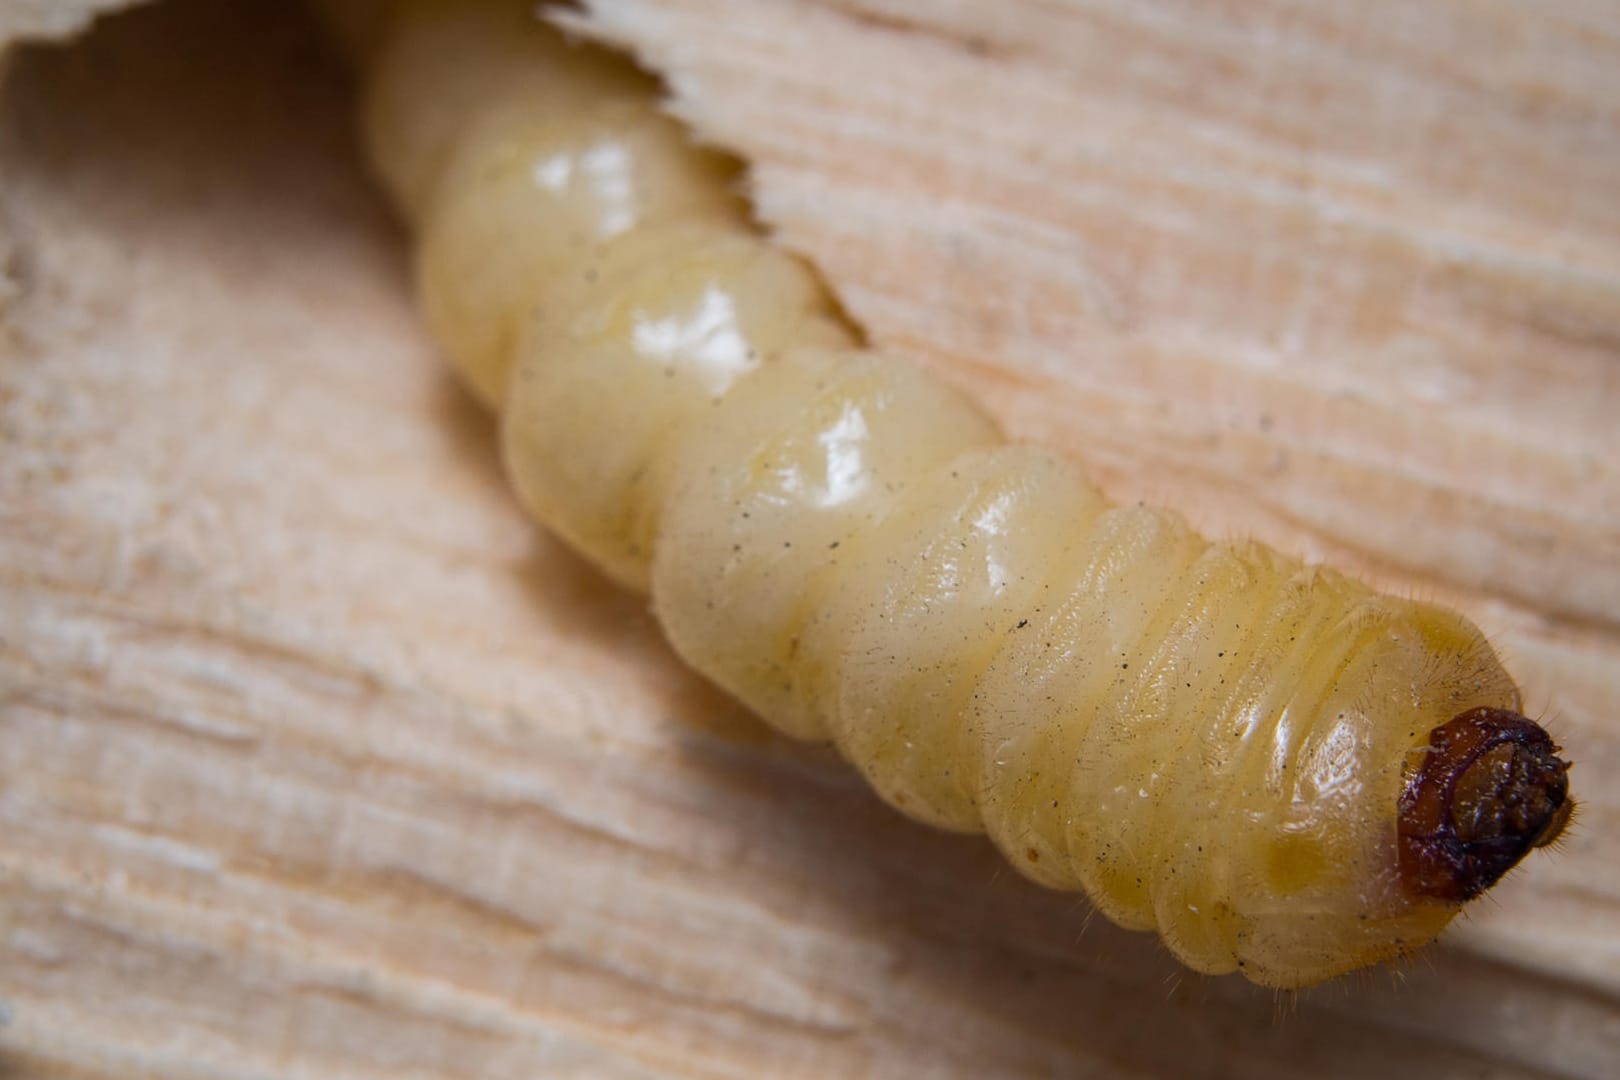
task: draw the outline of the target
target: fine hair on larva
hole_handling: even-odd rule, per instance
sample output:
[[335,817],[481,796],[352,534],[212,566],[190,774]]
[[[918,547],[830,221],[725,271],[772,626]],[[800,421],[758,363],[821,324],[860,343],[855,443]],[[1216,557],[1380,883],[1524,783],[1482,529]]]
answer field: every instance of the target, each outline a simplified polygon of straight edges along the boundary
[[498,414],[504,466],[526,511],[624,587],[644,593],[678,655],[785,734],[832,743],[890,805],[931,826],[988,836],[1019,871],[1052,888],[1078,890],[1119,926],[1154,931],[1190,969],[1301,987],[1418,949],[1531,849],[1554,839],[1570,815],[1566,767],[1479,629],[1443,606],[1392,596],[1253,542],[1208,542],[1170,510],[1109,503],[1072,460],[1011,441],[972,399],[930,373],[864,346],[812,270],[761,235],[737,193],[737,165],[698,146],[660,107],[656,83],[613,55],[571,43],[525,0],[328,1],[322,8],[364,74],[363,136],[373,168],[416,237],[415,273],[426,325],[473,393]]

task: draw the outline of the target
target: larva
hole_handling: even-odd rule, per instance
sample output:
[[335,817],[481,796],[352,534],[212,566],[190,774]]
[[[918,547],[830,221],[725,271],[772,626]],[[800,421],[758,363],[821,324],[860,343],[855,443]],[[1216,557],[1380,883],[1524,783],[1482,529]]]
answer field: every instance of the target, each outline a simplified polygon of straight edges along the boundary
[[1022,872],[1054,888],[1081,889],[1116,923],[1155,932],[1188,967],[1284,988],[1305,985],[1421,947],[1527,852],[1556,838],[1571,813],[1565,763],[1543,729],[1521,716],[1519,692],[1476,627],[1441,607],[1392,597],[1253,543],[1209,543],[1170,511],[1109,504],[1068,460],[1006,440],[976,405],[931,375],[861,347],[810,270],[760,237],[730,192],[731,166],[689,144],[643,77],[596,52],[570,47],[517,0],[407,0],[365,34],[365,135],[375,168],[418,236],[417,275],[428,325],[474,392],[498,412],[506,468],[525,508],[624,586],[645,592],[678,654],[787,734],[832,741],[887,801],[920,821],[989,837]]

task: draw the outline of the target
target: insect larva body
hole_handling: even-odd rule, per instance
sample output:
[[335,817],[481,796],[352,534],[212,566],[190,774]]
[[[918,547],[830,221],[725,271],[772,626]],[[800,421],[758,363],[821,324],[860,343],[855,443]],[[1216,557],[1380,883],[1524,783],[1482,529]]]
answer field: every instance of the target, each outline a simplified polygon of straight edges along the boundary
[[[468,130],[436,189],[422,232],[418,262],[425,317],[437,339],[455,343],[458,362],[487,402],[499,402],[532,299],[550,282],[581,274],[617,236],[642,247],[652,224],[673,221],[690,228],[709,218],[738,224],[742,214],[721,163],[693,153],[673,122],[639,101],[584,105],[557,117],[551,108],[509,108],[481,118]],[[512,236],[548,236],[544,244],[512,243]],[[536,200],[531,193],[539,185],[551,196]],[[533,149],[547,148],[545,160],[534,160]]]
[[860,348],[809,270],[753,233],[727,189],[729,165],[684,143],[636,74],[566,45],[502,0],[455,5],[414,0],[400,8],[373,53],[366,120],[377,168],[423,237],[418,277],[432,328],[478,394],[501,409],[504,459],[527,509],[623,584],[645,591],[678,653],[785,733],[832,741],[890,803],[938,827],[986,833],[1025,874],[1054,887],[1083,889],[1112,920],[1157,932],[1190,967],[1299,986],[1415,948],[1568,817],[1564,765],[1541,730],[1517,715],[1519,694],[1476,628],[1442,608],[1392,598],[1253,544],[1210,544],[1168,511],[1109,505],[1069,462],[1009,443],[970,400],[925,372]]
[[1075,538],[1085,534],[1108,505],[1072,465],[1031,447],[1002,446],[957,457],[886,524],[884,541],[852,566],[834,603],[837,621],[847,627],[838,699],[828,718],[836,741],[886,799],[912,815],[944,828],[982,831],[981,769],[961,766],[979,761],[984,727],[972,714],[991,664],[1036,620],[1052,598],[1051,572],[1063,566]]
[[540,105],[554,120],[582,107],[615,103],[638,105],[649,115],[656,114],[652,83],[625,64],[602,64],[597,56],[569,48],[557,35],[537,29],[532,7],[521,3],[459,2],[455,0],[402,0],[376,16],[372,43],[362,49],[366,73],[363,128],[367,149],[381,180],[406,218],[418,226],[454,155],[465,146],[463,138],[484,117]]
[[782,730],[802,738],[827,738],[827,714],[839,691],[838,674],[850,627],[837,605],[850,591],[849,570],[881,541],[890,518],[905,506],[907,494],[965,450],[993,445],[998,436],[994,425],[963,397],[917,370],[867,353],[806,350],[791,354],[745,378],[716,410],[720,413],[683,469],[656,554],[653,605],[678,653]]
[[[677,463],[687,458],[686,445],[717,430],[721,409],[734,383],[789,346],[811,343],[844,344],[850,337],[807,268],[732,223],[683,220],[636,230],[593,249],[578,260],[567,280],[536,301],[520,347],[502,423],[504,449],[515,484],[527,507],[592,557],[613,577],[632,588],[648,591],[654,543]],[[578,453],[582,444],[599,447],[596,453]]]

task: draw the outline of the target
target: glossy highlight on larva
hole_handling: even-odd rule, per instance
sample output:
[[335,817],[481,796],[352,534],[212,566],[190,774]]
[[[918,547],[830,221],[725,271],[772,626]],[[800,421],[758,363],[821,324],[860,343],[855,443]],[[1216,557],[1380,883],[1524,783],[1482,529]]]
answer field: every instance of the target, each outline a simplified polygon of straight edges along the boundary
[[671,644],[686,661],[790,736],[832,742],[888,803],[941,829],[985,833],[1024,874],[1054,888],[1079,890],[1120,926],[1154,931],[1189,968],[1300,987],[1418,949],[1530,849],[1553,840],[1570,813],[1566,769],[1485,638],[1466,618],[1434,605],[1388,596],[1255,543],[1210,543],[1169,510],[1109,504],[1071,460],[1009,441],[975,403],[931,374],[862,346],[809,267],[773,247],[748,220],[732,162],[696,147],[659,108],[656,84],[610,55],[571,45],[522,0],[407,0],[382,13],[375,4],[326,4],[365,71],[365,139],[379,176],[418,237],[416,274],[429,327],[472,391],[499,413],[505,467],[525,508],[626,588],[647,592]]

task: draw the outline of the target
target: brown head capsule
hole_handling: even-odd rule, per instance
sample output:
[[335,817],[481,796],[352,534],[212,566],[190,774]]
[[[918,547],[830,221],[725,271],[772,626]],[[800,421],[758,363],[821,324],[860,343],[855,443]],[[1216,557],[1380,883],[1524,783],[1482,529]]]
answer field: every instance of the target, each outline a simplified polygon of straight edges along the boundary
[[1490,887],[1532,848],[1550,844],[1561,832],[1574,809],[1567,790],[1568,763],[1557,756],[1559,748],[1541,726],[1517,713],[1497,708],[1479,708],[1461,714],[1431,733],[1429,751],[1400,799],[1398,827],[1400,875],[1407,894],[1454,902],[1468,901]]

